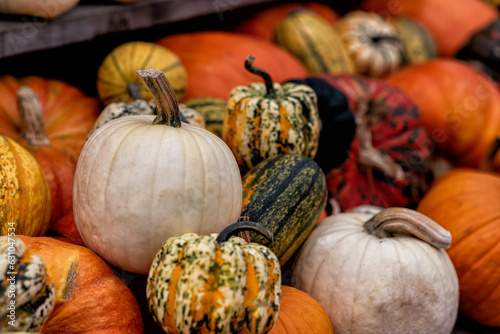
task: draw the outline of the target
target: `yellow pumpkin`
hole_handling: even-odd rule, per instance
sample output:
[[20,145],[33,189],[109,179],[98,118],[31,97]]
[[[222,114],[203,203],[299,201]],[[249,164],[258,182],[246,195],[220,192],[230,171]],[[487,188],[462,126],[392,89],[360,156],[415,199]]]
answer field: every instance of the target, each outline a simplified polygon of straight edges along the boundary
[[158,44],[138,41],[123,44],[114,49],[105,58],[98,69],[97,80],[97,90],[99,98],[104,105],[116,102],[132,102],[138,99],[143,99],[149,102],[153,97],[147,88],[141,83],[136,74],[136,70],[142,68],[154,68],[163,72],[171,84],[173,88],[178,100],[182,100],[187,84],[187,75],[186,70],[180,59],[176,54],[165,47]]
[[0,135],[0,235],[7,235],[12,232],[16,235],[40,236],[45,234],[49,226],[51,211],[51,198],[50,189],[42,170],[35,158],[25,149],[12,139]]

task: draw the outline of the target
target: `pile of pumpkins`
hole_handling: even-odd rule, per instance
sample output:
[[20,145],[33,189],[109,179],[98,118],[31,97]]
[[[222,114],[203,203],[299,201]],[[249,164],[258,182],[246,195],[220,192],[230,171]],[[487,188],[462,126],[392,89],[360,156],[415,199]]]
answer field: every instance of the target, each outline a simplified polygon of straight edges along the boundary
[[[145,309],[165,333],[452,333],[460,312],[484,326],[500,327],[500,266],[498,193],[499,197],[500,91],[496,81],[471,63],[454,57],[472,35],[498,18],[499,10],[481,0],[465,0],[457,10],[450,0],[401,1],[401,7],[391,7],[391,1],[367,0],[357,9],[341,17],[329,7],[320,3],[288,4],[272,7],[243,22],[237,31],[210,31],[169,35],[155,43],[138,41],[122,44],[105,57],[96,72],[98,97],[85,96],[79,89],[55,79],[0,77],[0,228],[0,331],[26,330],[47,333],[143,333]],[[147,278],[144,306],[113,269]],[[476,14],[463,22],[462,12]]]

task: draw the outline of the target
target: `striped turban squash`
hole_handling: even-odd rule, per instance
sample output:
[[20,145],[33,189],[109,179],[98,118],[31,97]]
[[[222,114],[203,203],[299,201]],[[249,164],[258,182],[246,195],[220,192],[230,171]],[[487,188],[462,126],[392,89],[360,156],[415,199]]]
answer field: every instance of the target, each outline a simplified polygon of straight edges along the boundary
[[261,83],[252,83],[247,86],[237,86],[231,92],[228,100],[223,122],[223,139],[230,148],[235,156],[243,174],[263,160],[282,154],[294,153],[313,158],[317,152],[319,140],[320,122],[317,107],[317,98],[315,92],[308,86],[291,83],[279,84],[273,83],[268,73],[261,69],[253,66],[254,57],[248,56],[244,66],[250,71],[263,77],[265,81],[265,85]]

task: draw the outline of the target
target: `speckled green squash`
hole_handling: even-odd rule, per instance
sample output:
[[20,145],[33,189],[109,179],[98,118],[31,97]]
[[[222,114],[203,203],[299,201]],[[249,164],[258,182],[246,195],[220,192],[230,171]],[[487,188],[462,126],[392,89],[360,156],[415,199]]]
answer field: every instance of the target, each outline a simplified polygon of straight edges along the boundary
[[222,130],[224,114],[227,102],[226,100],[212,97],[197,97],[199,98],[194,98],[184,101],[186,107],[193,109],[200,113],[204,119],[206,128],[210,131],[215,134],[220,138],[222,138]]
[[418,63],[427,61],[438,56],[437,48],[433,38],[425,28],[415,21],[407,17],[402,16],[398,16],[391,20],[403,44],[403,65],[414,63]]
[[282,154],[293,153],[313,158],[317,151],[319,142],[320,122],[317,106],[317,97],[314,91],[309,86],[292,83],[279,84],[273,83],[268,74],[259,68],[253,67],[247,58],[246,65],[265,79],[266,85],[259,83],[252,83],[247,86],[237,86],[230,93],[225,112],[223,126],[223,139],[233,152],[243,174],[263,160]]
[[355,67],[337,32],[334,29],[332,25],[319,15],[309,10],[298,10],[293,12],[283,20],[276,28],[274,39],[276,43],[284,48],[299,59],[306,67],[310,73],[355,73]]
[[14,237],[0,236],[0,332],[40,331],[47,319],[55,304],[55,288],[49,277],[47,276],[45,264],[39,256],[26,250],[26,246],[21,240]]
[[[242,179],[243,190],[242,215],[249,217],[251,221],[257,221],[272,232],[274,236],[274,241],[270,248],[277,255],[281,265],[285,264],[311,233],[322,212],[325,208],[327,199],[327,186],[325,176],[320,168],[312,159],[299,155],[287,154],[268,159],[250,170]],[[266,241],[259,235],[251,232],[251,242],[262,243]]]
[[164,242],[154,260],[149,273],[146,291],[150,310],[155,321],[168,333],[267,333],[273,326],[278,315],[281,291],[281,271],[276,255],[265,246],[246,242],[238,237],[232,237],[226,241],[217,240],[218,234],[204,236],[190,233],[175,237],[171,237]]
[[[152,99],[149,103],[141,99],[130,102],[116,102],[110,104],[104,108],[97,119],[88,135],[88,137],[100,127],[111,120],[125,116],[136,115],[157,115],[156,103]],[[204,128],[205,124],[203,117],[196,110],[189,108],[183,104],[179,104],[179,108],[182,120],[187,123],[200,126]]]

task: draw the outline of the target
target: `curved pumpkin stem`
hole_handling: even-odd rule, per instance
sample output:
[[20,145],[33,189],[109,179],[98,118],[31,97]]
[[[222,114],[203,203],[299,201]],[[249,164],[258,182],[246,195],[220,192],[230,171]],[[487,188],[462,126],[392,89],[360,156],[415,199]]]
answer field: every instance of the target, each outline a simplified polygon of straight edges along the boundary
[[219,243],[226,241],[232,236],[241,231],[254,231],[260,234],[264,237],[270,242],[274,242],[274,238],[273,233],[262,225],[254,222],[248,221],[240,221],[226,227],[219,235],[216,240]]
[[176,95],[171,85],[163,73],[152,68],[148,70],[138,70],[137,73],[139,77],[149,90],[151,93],[156,103],[158,116],[154,119],[153,124],[166,125],[174,127],[181,127],[181,120],[179,107]]
[[266,96],[267,98],[271,98],[275,97],[276,93],[275,88],[274,90],[273,82],[269,74],[264,70],[260,68],[253,66],[254,60],[255,62],[255,57],[252,55],[250,55],[246,58],[245,63],[245,69],[252,73],[260,76],[264,79],[266,87]]
[[21,137],[27,141],[30,145],[37,146],[50,146],[50,141],[48,137],[46,129],[43,109],[36,93],[30,88],[26,86],[21,86],[18,91],[17,96],[17,100],[21,123]]
[[500,135],[495,138],[495,139],[489,147],[487,152],[481,163],[480,168],[483,171],[490,172],[494,172],[495,170],[495,158],[497,155],[500,149]]
[[389,237],[396,234],[410,235],[428,243],[437,248],[442,248],[449,249],[451,242],[451,233],[426,216],[416,211],[405,208],[390,208],[382,211],[374,216],[364,224],[366,230],[380,238]]

